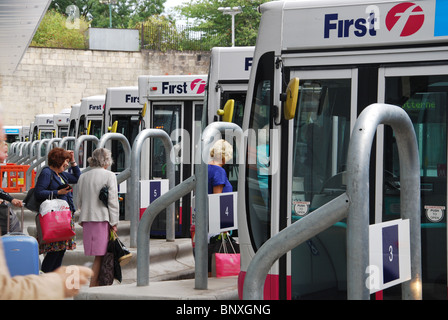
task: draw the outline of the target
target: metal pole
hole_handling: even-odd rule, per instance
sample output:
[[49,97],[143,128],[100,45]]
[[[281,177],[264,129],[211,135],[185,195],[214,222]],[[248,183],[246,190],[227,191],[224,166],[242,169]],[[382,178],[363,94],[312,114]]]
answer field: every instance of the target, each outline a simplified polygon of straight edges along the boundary
[[234,36],[235,30],[235,25],[234,27],[235,19],[235,14],[231,14],[232,20],[231,18],[232,22],[232,47],[236,46],[235,45],[235,34]]
[[262,300],[264,283],[269,270],[276,260],[300,244],[321,232],[346,217],[349,205],[349,199],[345,193],[287,227],[263,244],[259,249],[249,265],[244,281],[243,300]]
[[201,140],[201,159],[197,159],[200,163],[195,165],[196,178],[198,182],[196,189],[195,235],[195,289],[207,289],[208,284],[208,195],[208,161],[210,148],[215,141],[221,138],[221,134],[226,133],[232,133],[237,139],[238,154],[242,154],[243,133],[241,128],[237,125],[233,123],[223,122],[213,122],[204,129]]
[[[140,193],[139,184],[141,164],[141,151],[144,141],[148,138],[160,138],[163,142],[166,154],[167,174],[170,190],[174,187],[175,183],[174,162],[174,153],[171,139],[165,131],[160,129],[145,129],[139,133],[135,139],[132,149],[130,172],[130,176],[127,195],[127,199],[129,199],[129,218],[131,223],[130,228],[130,247],[137,247],[137,236],[139,220],[139,215]],[[166,224],[167,229],[166,234],[166,241],[174,241],[175,237],[175,213],[174,204],[170,204],[167,211]]]
[[137,286],[145,286],[149,285],[150,265],[150,239],[149,235],[152,224],[157,215],[164,209],[192,191],[196,185],[196,180],[195,176],[192,176],[161,196],[148,206],[143,214],[138,226],[137,241]]
[[366,285],[367,269],[369,262],[369,173],[370,153],[373,139],[378,125],[383,124],[391,126],[396,136],[400,162],[401,208],[401,217],[410,219],[411,259],[411,282],[402,286],[403,297],[417,299],[421,299],[421,241],[420,218],[420,167],[415,132],[411,120],[404,110],[396,106],[381,104],[374,104],[367,107],[360,115],[354,127],[349,145],[347,167],[347,193],[351,201],[347,222],[347,268],[349,275],[347,279],[348,299],[370,299],[369,289]]

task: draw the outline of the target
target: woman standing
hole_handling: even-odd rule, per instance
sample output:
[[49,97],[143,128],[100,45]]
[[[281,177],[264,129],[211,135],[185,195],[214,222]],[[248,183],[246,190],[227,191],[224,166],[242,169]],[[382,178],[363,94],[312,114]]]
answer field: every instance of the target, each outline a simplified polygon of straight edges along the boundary
[[[72,221],[70,222],[74,231],[74,216],[75,208],[72,195],[72,187],[68,186],[60,190],[60,186],[67,184],[73,184],[77,183],[81,172],[74,159],[74,152],[66,150],[62,148],[53,148],[48,154],[48,167],[44,167],[41,172],[36,183],[35,190],[35,195],[38,200],[44,200],[54,198],[62,199],[68,202],[72,215]],[[66,250],[72,250],[76,248],[76,243],[74,238],[70,240],[44,244],[39,245],[39,253],[46,253],[41,269],[44,273],[53,271],[62,265],[62,261]],[[70,162],[72,169],[72,173],[65,172]]]
[[[90,286],[98,286],[98,277],[103,257],[106,253],[111,228],[116,232],[119,219],[119,211],[117,181],[115,174],[107,169],[113,163],[110,150],[103,148],[99,148],[94,151],[88,160],[91,170],[83,174],[79,180],[78,187],[77,206],[80,211],[79,223],[83,228],[83,239],[85,255],[90,256],[95,256],[93,266],[94,275],[91,279]],[[108,198],[107,207],[99,198],[100,191],[104,186],[108,186]]]

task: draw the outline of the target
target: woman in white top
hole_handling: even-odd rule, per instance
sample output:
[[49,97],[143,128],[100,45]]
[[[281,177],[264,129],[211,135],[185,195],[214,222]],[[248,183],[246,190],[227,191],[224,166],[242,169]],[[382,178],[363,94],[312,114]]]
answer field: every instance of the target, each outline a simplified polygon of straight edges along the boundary
[[[92,169],[82,174],[78,182],[77,208],[80,212],[79,223],[83,228],[83,242],[85,255],[91,256],[95,256],[93,267],[94,275],[91,279],[90,286],[98,286],[98,277],[103,257],[106,253],[110,233],[110,229],[117,231],[117,226],[119,219],[119,211],[117,181],[115,174],[107,169],[113,162],[110,150],[103,148],[99,148],[94,151],[88,160],[89,164]],[[99,192],[104,186],[108,186],[108,207],[99,199]]]

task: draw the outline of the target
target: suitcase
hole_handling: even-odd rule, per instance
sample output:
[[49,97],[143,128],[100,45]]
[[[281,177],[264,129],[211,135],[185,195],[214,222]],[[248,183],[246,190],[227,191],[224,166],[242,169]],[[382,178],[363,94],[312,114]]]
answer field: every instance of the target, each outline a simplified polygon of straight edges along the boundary
[[[33,236],[26,235],[22,232],[10,232],[0,238],[3,246],[7,265],[11,275],[12,276],[34,274],[39,274],[39,252],[37,240]],[[21,229],[23,232],[23,217],[24,213],[22,208],[22,225]]]

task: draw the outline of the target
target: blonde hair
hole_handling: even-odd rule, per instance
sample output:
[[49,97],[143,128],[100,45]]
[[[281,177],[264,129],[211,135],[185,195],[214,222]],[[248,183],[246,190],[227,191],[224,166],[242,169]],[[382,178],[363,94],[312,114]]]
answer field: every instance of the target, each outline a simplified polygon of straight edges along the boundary
[[214,144],[210,151],[210,157],[215,161],[219,163],[226,163],[232,159],[233,157],[233,148],[231,144],[225,140],[224,139],[220,139]]

